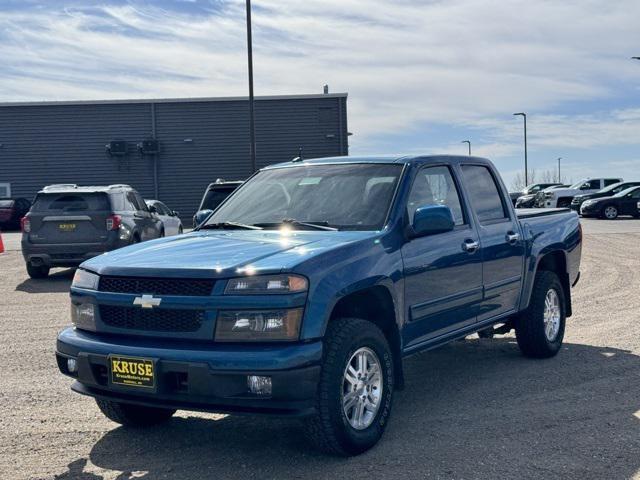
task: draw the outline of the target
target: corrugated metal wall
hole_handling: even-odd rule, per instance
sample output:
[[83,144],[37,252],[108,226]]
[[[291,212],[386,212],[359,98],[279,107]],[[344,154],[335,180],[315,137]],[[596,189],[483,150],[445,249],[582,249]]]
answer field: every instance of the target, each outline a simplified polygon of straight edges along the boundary
[[[159,197],[185,219],[193,214],[198,205],[206,185],[218,178],[233,180],[246,178],[251,172],[248,144],[248,103],[241,99],[194,99],[188,100],[27,104],[0,104],[0,182],[10,182],[13,196],[31,197],[43,186],[55,183],[100,184],[129,183],[146,198],[154,197],[153,156],[139,156],[136,147],[137,143],[156,134],[162,150],[158,157]],[[347,138],[346,94],[256,98],[257,161],[260,167],[297,157],[300,147],[307,158],[348,154]],[[125,157],[111,157],[105,153],[105,145],[112,140],[128,141],[129,154]]]

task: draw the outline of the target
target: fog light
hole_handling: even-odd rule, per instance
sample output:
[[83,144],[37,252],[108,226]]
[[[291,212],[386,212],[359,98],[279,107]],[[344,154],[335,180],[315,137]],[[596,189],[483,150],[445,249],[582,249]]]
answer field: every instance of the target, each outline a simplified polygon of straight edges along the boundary
[[67,368],[69,372],[70,373],[77,373],[78,370],[77,363],[76,359],[70,358],[68,359],[67,360]]
[[247,377],[247,381],[248,387],[250,392],[254,394],[263,396],[267,396],[271,395],[272,391],[272,382],[271,377],[265,376],[256,376],[252,375]]

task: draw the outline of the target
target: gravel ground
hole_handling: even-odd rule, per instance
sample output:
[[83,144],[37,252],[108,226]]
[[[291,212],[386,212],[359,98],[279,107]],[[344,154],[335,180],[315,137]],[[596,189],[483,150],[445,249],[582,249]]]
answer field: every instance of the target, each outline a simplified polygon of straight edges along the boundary
[[[319,455],[308,445],[296,421],[179,412],[168,425],[147,431],[128,431],[103,418],[92,400],[69,392],[70,380],[58,374],[54,359],[55,335],[68,322],[70,270],[59,270],[47,281],[28,280],[19,251],[12,249],[0,258],[0,406],[0,479],[172,479],[239,478],[246,479],[423,478],[488,479],[517,478],[640,479],[640,327],[637,314],[640,308],[640,233],[599,234],[609,222],[599,222],[596,229],[586,228],[583,256],[582,278],[574,292],[574,315],[568,322],[564,350],[555,359],[538,361],[521,358],[512,336],[491,340],[470,339],[410,358],[407,362],[407,388],[397,394],[390,426],[380,444],[370,452],[348,460]],[[634,231],[639,222],[615,223],[617,231]]]

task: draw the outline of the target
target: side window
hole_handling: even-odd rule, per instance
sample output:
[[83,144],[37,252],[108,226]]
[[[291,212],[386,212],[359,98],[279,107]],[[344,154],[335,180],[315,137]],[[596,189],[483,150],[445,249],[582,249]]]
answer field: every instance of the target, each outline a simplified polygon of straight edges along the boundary
[[614,184],[619,182],[619,179],[605,179],[604,182],[604,186],[606,187]]
[[162,203],[158,202],[153,205],[156,207],[156,208],[159,215],[169,215],[169,212],[167,208]]
[[114,211],[124,211],[128,209],[125,205],[125,201],[123,193],[113,193],[109,195],[111,204],[111,209]]
[[640,189],[637,189],[631,193],[631,198],[638,199],[640,199]]
[[136,195],[132,191],[128,191],[126,194],[126,198],[128,206],[127,210],[134,211],[139,211],[140,209]]
[[139,207],[138,209],[142,211],[147,211],[148,213],[148,208],[145,201],[144,200],[140,195],[139,193],[135,192],[134,191],[134,195],[137,201],[137,203]]
[[449,168],[445,166],[423,168],[417,175],[412,186],[407,206],[408,209],[409,219],[413,219],[414,213],[417,208],[428,205],[445,205],[450,208],[454,219],[455,225],[463,225],[465,221],[461,205],[459,194]]
[[503,202],[501,193],[491,173],[488,168],[484,166],[468,165],[463,165],[462,170],[468,191],[470,196],[469,200],[481,223],[510,218]]

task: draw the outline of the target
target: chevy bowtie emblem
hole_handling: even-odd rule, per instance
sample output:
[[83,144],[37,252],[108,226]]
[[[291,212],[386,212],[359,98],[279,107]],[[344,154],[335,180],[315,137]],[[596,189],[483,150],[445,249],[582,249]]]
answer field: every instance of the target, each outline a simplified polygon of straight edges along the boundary
[[160,305],[162,298],[154,298],[153,295],[143,295],[140,297],[135,297],[133,304],[135,305],[139,305],[143,308],[149,308],[147,309],[153,308]]

